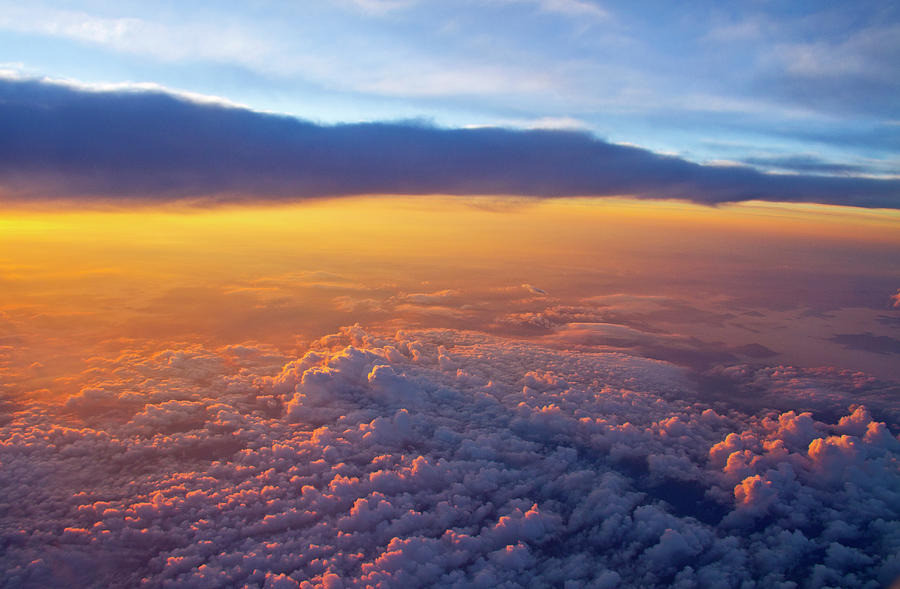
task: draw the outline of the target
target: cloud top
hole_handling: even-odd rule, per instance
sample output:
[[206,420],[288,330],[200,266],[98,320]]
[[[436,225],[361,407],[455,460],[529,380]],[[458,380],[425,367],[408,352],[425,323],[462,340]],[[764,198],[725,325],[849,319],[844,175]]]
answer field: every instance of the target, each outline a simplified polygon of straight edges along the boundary
[[62,85],[32,80],[0,79],[0,189],[6,199],[95,198],[110,200],[172,200],[197,197],[291,199],[367,194],[455,194],[520,195],[537,197],[626,195],[644,198],[675,198],[710,204],[751,199],[823,203],[869,207],[900,208],[900,181],[868,178],[767,174],[742,166],[707,166],[633,147],[608,143],[583,132],[558,130],[444,129],[417,123],[365,123],[324,126],[292,118],[214,104],[204,104],[157,91],[85,91]]
[[303,356],[278,365],[270,350],[246,347],[168,349],[147,357],[122,356],[62,408],[31,402],[0,428],[4,517],[0,519],[1,565],[9,586],[294,587],[707,587],[886,586],[900,574],[898,439],[862,405],[830,423],[794,411],[751,414],[691,401],[690,381],[681,369],[666,363],[623,355],[555,351],[525,342],[451,330],[426,330],[379,337],[352,326],[320,340]]

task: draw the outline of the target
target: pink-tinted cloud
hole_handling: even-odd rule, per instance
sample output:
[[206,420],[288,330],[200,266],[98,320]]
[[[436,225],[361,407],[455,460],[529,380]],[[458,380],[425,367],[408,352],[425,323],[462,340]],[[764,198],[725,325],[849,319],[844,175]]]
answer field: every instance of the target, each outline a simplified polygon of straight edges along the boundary
[[103,395],[84,391],[80,413],[35,403],[21,409],[0,431],[0,473],[3,487],[2,566],[9,586],[300,587],[490,586],[789,586],[812,579],[821,585],[863,587],[888,583],[900,573],[898,439],[862,406],[830,424],[809,413],[747,412],[690,401],[693,384],[682,367],[621,354],[560,351],[525,342],[453,330],[432,330],[377,336],[349,327],[316,343],[308,353],[272,371],[272,351],[247,345],[211,350],[195,347],[114,359]]

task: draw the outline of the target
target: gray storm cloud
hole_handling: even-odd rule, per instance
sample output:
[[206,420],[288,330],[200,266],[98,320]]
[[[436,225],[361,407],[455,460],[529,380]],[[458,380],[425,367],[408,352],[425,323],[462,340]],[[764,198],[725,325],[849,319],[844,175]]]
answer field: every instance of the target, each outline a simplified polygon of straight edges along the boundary
[[25,202],[50,198],[101,199],[123,203],[132,201],[290,199],[369,194],[521,195],[534,197],[626,195],[643,198],[681,199],[710,204],[756,199],[891,208],[900,208],[900,180],[804,175],[767,174],[746,166],[708,166],[630,146],[609,143],[583,132],[541,130],[521,131],[498,128],[446,129],[411,123],[371,123],[324,126],[293,118],[188,101],[158,91],[89,92],[40,81],[0,79],[0,197]]

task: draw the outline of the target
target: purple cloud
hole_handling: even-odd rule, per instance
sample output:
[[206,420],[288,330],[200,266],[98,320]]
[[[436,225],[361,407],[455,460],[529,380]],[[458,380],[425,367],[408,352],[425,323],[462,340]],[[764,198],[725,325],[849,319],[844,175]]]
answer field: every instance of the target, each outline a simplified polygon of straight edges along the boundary
[[[85,394],[81,405],[123,403],[119,411],[81,417],[37,400],[18,410],[0,431],[2,569],[8,586],[297,587],[496,586],[791,586],[804,582],[846,587],[888,585],[900,572],[900,479],[896,470],[900,441],[861,405],[832,424],[795,411],[750,413],[688,401],[692,385],[685,370],[664,362],[610,353],[579,353],[467,332],[434,329],[382,337],[349,327],[272,372],[270,351],[241,348],[168,350],[147,357],[122,356],[109,366],[105,397]],[[243,359],[240,367],[224,362],[225,357]]]
[[460,194],[519,195],[539,197],[629,195],[644,198],[675,198],[710,204],[753,199],[824,203],[871,207],[900,208],[900,181],[853,177],[765,174],[748,167],[705,166],[638,148],[608,143],[583,132],[545,130],[519,131],[496,128],[444,129],[409,123],[371,123],[324,126],[292,118],[188,101],[160,92],[84,92],[57,84],[0,79],[0,188],[5,199],[31,200],[58,197],[82,197],[124,201],[196,198],[231,199],[289,199],[361,194]]

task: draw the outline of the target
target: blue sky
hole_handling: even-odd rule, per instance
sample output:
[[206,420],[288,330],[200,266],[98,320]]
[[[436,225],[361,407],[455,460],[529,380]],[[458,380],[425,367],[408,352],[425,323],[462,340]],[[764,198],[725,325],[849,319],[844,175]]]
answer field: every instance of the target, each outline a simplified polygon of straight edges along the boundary
[[587,0],[337,0],[333,2],[117,2],[0,2],[0,67],[8,77],[47,77],[91,85],[143,84],[220,97],[259,110],[284,113],[323,123],[423,119],[441,126],[576,127],[611,142],[632,144],[701,163],[738,162],[775,172],[897,176],[900,162],[900,7],[890,2],[817,3],[795,2],[594,2]]

